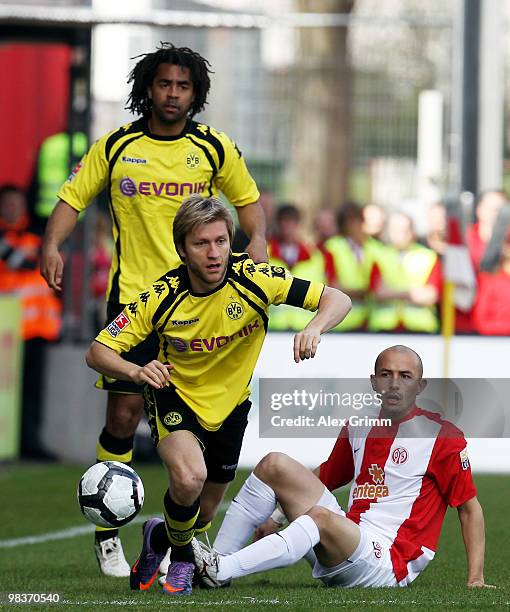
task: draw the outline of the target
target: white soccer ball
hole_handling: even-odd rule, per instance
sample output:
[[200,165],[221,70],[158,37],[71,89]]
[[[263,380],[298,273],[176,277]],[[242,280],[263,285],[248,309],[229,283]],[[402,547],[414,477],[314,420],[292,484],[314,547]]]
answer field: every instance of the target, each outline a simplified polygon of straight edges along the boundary
[[117,528],[127,524],[137,515],[143,506],[144,498],[144,489],[142,481],[136,472],[130,467],[122,463],[114,461],[104,461],[93,465],[84,473],[78,485],[77,496],[81,511],[87,519],[96,525],[107,528]]

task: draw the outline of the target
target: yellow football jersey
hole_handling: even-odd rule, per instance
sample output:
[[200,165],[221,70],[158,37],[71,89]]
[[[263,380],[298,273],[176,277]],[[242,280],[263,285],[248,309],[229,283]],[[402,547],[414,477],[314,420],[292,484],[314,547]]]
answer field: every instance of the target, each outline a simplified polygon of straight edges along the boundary
[[107,295],[109,300],[125,304],[152,281],[180,263],[173,241],[172,229],[174,218],[184,199],[196,193],[206,196],[217,195],[220,190],[234,206],[241,207],[258,201],[259,193],[240,152],[228,136],[206,125],[189,121],[184,131],[177,137],[152,136],[144,119],[140,119],[104,136],[94,143],[59,191],[58,197],[80,212],[106,187],[113,224],[114,250]]
[[202,425],[212,431],[218,429],[233,409],[250,395],[249,385],[267,330],[269,305],[285,303],[312,311],[317,309],[325,285],[292,277],[287,270],[264,263],[256,264],[245,254],[236,254],[231,257],[223,283],[213,291],[205,294],[194,294],[190,287],[187,270],[184,265],[170,271],[139,294],[137,301],[130,303],[118,317],[99,333],[96,340],[119,353],[127,351],[145,338],[154,330],[158,332],[160,346],[158,359],[163,363],[174,364],[171,380],[179,395],[194,412]]

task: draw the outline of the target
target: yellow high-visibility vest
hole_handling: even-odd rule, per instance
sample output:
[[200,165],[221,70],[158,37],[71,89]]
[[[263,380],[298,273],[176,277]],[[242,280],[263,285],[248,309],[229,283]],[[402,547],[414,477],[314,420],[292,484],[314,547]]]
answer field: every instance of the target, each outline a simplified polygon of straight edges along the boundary
[[[352,290],[369,290],[370,277],[373,264],[377,256],[378,249],[383,245],[372,238],[367,238],[362,247],[362,256],[361,261],[357,258],[348,240],[341,236],[335,236],[326,241],[325,248],[333,257],[336,275],[341,287],[347,291]],[[352,299],[352,309],[344,320],[333,331],[346,331],[364,328],[369,314],[370,301],[367,297],[363,299]]]
[[[51,136],[45,139],[41,146],[38,158],[37,174],[38,186],[37,200],[35,208],[37,215],[41,217],[49,217],[57,201],[57,192],[68,177],[72,168],[69,168],[69,133],[63,132]],[[72,157],[79,160],[84,154],[87,148],[87,136],[81,132],[75,132],[72,137]]]
[[[408,291],[412,288],[425,285],[437,261],[437,254],[432,250],[416,243],[403,253],[391,246],[386,246],[380,250],[377,259],[383,282],[392,289],[399,291]],[[419,306],[410,304],[403,300],[389,300],[385,302],[375,302],[371,310],[368,325],[369,331],[390,331],[402,326],[409,331],[434,333],[438,331],[439,323],[435,306]]]

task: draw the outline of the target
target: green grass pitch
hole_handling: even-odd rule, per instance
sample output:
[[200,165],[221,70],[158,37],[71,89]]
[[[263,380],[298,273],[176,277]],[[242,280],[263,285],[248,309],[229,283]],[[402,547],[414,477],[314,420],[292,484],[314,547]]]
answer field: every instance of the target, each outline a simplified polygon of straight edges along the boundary
[[[508,608],[510,604],[510,578],[509,565],[510,543],[510,475],[480,475],[475,478],[486,519],[487,544],[486,557],[486,580],[498,586],[497,590],[470,590],[465,587],[465,557],[456,510],[448,510],[436,558],[410,588],[402,589],[328,589],[312,579],[308,565],[303,561],[292,567],[237,580],[231,588],[216,591],[198,590],[189,598],[171,598],[164,596],[156,584],[146,593],[130,592],[128,579],[106,579],[99,574],[92,548],[92,530],[56,540],[54,535],[74,527],[87,528],[88,524],[80,513],[75,496],[77,483],[84,470],[83,466],[25,464],[0,466],[0,592],[4,602],[8,593],[59,593],[62,603],[48,606],[34,605],[30,609],[45,610],[132,610],[189,609],[206,610],[268,610],[311,611],[337,608],[357,610],[368,607],[380,610],[421,608],[426,610],[434,608],[471,610]],[[161,513],[161,501],[166,481],[163,468],[155,465],[137,465],[137,469],[145,483],[146,501],[142,512],[144,516]],[[122,529],[122,538],[127,558],[133,563],[141,547],[141,525],[139,521]],[[229,498],[237,491],[247,474],[241,471],[229,491]],[[45,542],[29,543],[25,538],[51,534]],[[2,603],[0,609],[28,608]],[[219,517],[214,523],[213,534],[219,525]],[[345,492],[340,492],[341,503],[345,502]],[[7,540],[16,545],[7,547]]]

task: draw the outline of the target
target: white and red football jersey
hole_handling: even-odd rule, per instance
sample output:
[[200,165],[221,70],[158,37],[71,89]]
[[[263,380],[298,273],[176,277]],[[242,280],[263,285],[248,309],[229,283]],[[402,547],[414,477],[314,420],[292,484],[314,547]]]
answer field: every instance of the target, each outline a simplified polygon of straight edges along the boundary
[[437,414],[415,407],[402,421],[390,427],[374,427],[363,430],[348,425],[343,428],[329,457],[320,467],[320,479],[329,490],[334,490],[352,480],[347,517],[384,540],[388,544],[397,581],[411,582],[424,568],[434,556],[447,506],[457,507],[476,495],[466,448],[466,441],[460,430]]

